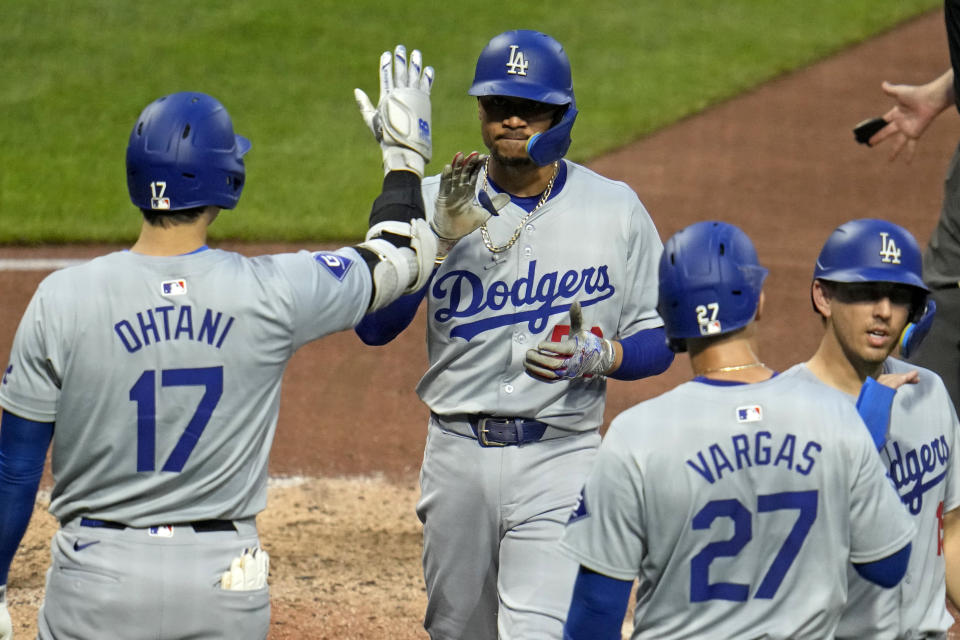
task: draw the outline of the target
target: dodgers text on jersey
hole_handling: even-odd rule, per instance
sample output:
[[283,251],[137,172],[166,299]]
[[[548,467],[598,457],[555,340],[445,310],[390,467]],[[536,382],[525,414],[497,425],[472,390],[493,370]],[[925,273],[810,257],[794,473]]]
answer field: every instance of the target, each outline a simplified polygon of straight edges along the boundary
[[[485,331],[527,321],[531,333],[540,333],[546,328],[552,315],[566,313],[574,300],[578,298],[583,308],[607,299],[614,295],[616,289],[610,282],[607,265],[567,271],[561,275],[556,270],[537,276],[536,261],[530,261],[527,276],[517,279],[512,285],[499,280],[491,282],[487,288],[478,274],[463,270],[453,270],[439,277],[432,287],[432,296],[438,300],[445,300],[447,304],[441,304],[433,316],[439,324],[455,318],[469,318],[487,311],[498,311],[510,304],[519,311],[456,324],[449,336],[469,340]],[[577,298],[581,292],[588,297]]]
[[[903,453],[899,442],[894,440],[888,443],[884,450],[889,467],[889,475],[901,497],[902,501],[913,515],[920,513],[923,503],[923,495],[945,479],[950,452],[945,435],[942,435],[929,443]],[[900,491],[905,487],[909,487],[906,492]]]

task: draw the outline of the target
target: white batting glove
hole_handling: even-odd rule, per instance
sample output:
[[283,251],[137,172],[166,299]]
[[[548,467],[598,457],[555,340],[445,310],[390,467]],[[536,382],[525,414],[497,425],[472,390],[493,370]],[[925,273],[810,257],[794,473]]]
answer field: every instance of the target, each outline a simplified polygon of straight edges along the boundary
[[230,569],[222,574],[220,583],[221,589],[242,591],[259,589],[266,586],[269,572],[269,555],[261,548],[257,547],[253,549],[244,549],[240,556],[232,560]]
[[7,607],[6,600],[6,585],[0,585],[0,640],[12,640],[13,636],[12,623]]
[[613,365],[615,358],[615,351],[611,341],[600,337],[582,328],[582,314],[579,302],[574,302],[570,309],[571,326],[569,338],[560,342],[544,341],[539,343],[537,349],[528,350],[524,363],[527,372],[535,377],[552,381],[560,379],[571,379],[588,375],[603,375]]
[[354,90],[354,95],[364,120],[381,146],[385,174],[395,170],[409,170],[423,178],[425,163],[430,161],[432,153],[430,92],[434,78],[433,67],[423,67],[421,54],[417,49],[411,53],[408,67],[406,48],[402,45],[397,45],[392,55],[388,50],[381,55],[379,64],[380,96],[376,109],[365,92],[358,88]]
[[445,165],[441,177],[434,215],[429,224],[439,239],[437,258],[438,262],[442,261],[456,242],[481,226],[493,215],[499,215],[499,211],[511,200],[509,194],[499,193],[492,198],[484,191],[477,192],[476,183],[487,158],[474,151],[466,157],[458,151],[449,165]]

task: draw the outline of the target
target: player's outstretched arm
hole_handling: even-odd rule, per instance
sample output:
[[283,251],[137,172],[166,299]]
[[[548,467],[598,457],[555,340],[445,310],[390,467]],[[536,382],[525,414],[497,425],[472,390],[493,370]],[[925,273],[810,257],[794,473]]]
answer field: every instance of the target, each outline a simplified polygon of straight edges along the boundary
[[4,411],[0,420],[0,640],[10,640],[12,636],[12,627],[6,604],[6,588],[10,564],[29,524],[53,431],[53,424],[30,421]]
[[420,178],[413,173],[401,170],[388,173],[385,177],[381,194],[374,203],[370,218],[370,225],[365,241],[355,247],[363,258],[372,275],[373,288],[368,312],[381,309],[402,296],[420,291],[426,284],[432,273],[437,251],[437,238],[426,221],[420,186]]
[[943,515],[943,547],[946,575],[946,593],[954,607],[960,608],[960,508],[956,508]]
[[433,67],[423,67],[421,53],[414,49],[408,61],[406,47],[398,44],[393,53],[383,52],[379,62],[380,98],[375,108],[363,90],[355,89],[355,96],[363,118],[381,147],[385,174],[382,191],[371,212],[369,229],[364,242],[356,247],[364,259],[372,275],[373,285],[369,311],[381,309],[403,295],[419,291],[429,279],[437,253],[437,239],[426,221],[420,186],[425,166],[432,154],[430,93],[434,76]]

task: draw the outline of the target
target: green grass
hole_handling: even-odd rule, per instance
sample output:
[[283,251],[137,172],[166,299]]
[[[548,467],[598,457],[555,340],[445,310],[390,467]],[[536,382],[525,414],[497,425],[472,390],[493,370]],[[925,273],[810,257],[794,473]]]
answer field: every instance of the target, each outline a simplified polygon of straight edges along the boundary
[[379,150],[357,113],[351,90],[359,85],[376,100],[378,54],[399,42],[423,50],[425,61],[438,70],[433,98],[434,158],[427,172],[436,172],[455,150],[472,150],[481,145],[474,100],[466,96],[477,54],[491,36],[511,28],[537,28],[558,38],[571,56],[579,113],[570,158],[582,161],[619,146],[782,73],[807,64],[941,4],[938,0],[598,0],[583,2],[388,3],[381,0],[263,0],[138,2],[133,0],[18,0],[4,4],[0,26],[0,243],[131,241],[139,228],[139,215],[126,198],[124,154],[128,133],[139,111],[157,96],[181,90],[200,90],[220,98],[232,115],[237,131],[254,141],[247,159],[247,185],[237,210],[222,214],[212,229],[214,239],[295,241],[353,240],[363,235],[370,203],[379,189]]

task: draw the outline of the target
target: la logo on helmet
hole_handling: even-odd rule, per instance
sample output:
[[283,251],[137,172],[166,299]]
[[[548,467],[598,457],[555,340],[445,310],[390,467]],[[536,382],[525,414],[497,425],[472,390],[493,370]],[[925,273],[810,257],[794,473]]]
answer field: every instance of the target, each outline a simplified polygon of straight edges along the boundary
[[894,239],[890,237],[888,232],[880,232],[881,240],[881,249],[880,254],[882,263],[899,264],[901,263],[900,258],[901,252],[897,247]]
[[510,45],[510,52],[509,59],[506,65],[508,74],[515,75],[526,76],[526,71],[529,65],[529,64],[525,59],[523,52],[519,50],[519,45]]

